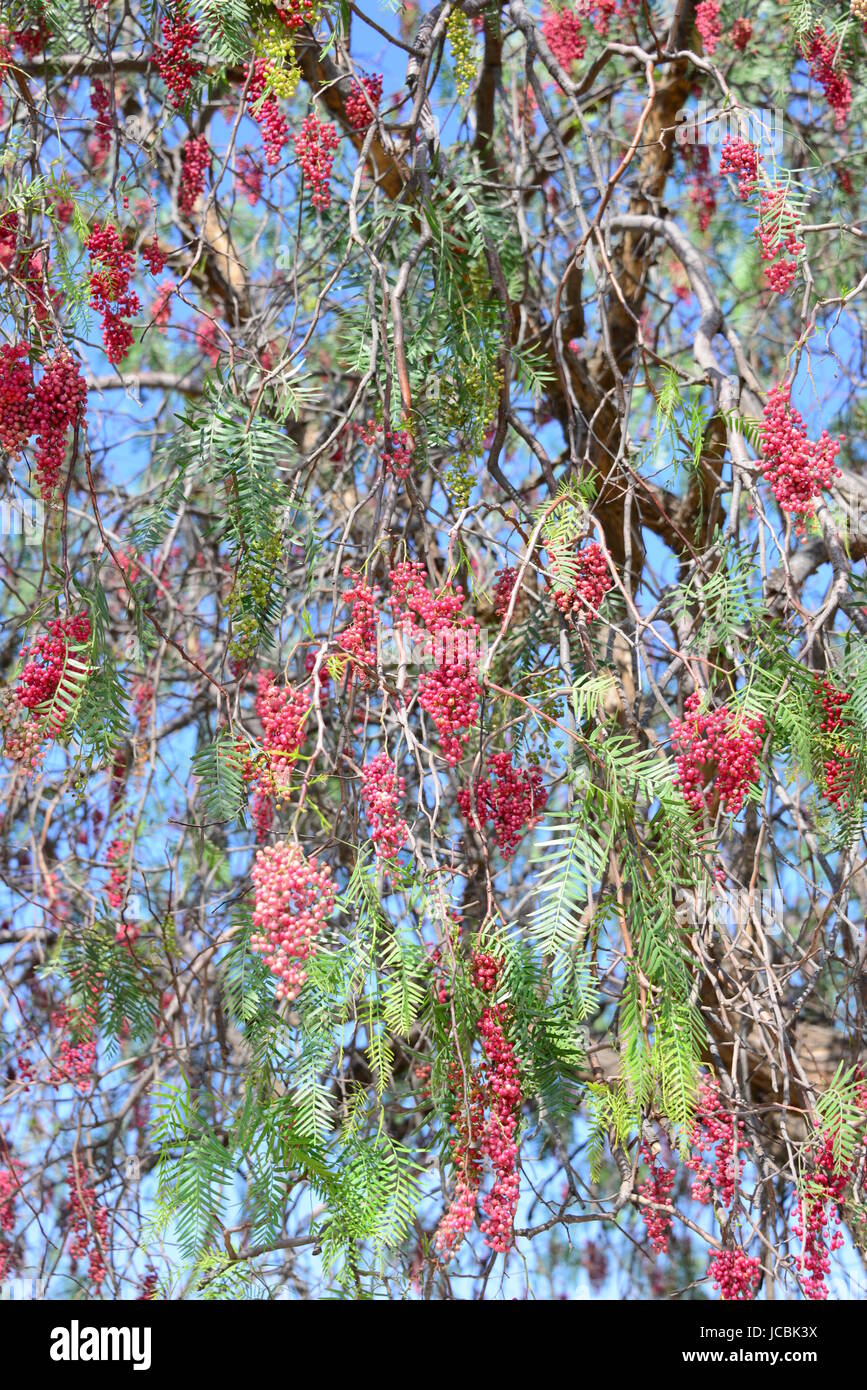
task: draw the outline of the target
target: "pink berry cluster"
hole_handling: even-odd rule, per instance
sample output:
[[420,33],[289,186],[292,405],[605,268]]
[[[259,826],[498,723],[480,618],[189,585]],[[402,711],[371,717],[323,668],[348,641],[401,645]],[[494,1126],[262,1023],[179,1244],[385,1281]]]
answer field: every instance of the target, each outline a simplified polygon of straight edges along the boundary
[[216,320],[204,314],[199,314],[194,335],[194,341],[199,354],[210,362],[212,367],[217,365],[222,351],[220,330]]
[[105,86],[98,78],[94,78],[91,83],[89,98],[91,107],[94,112],[93,134],[88,146],[95,170],[101,168],[110,153],[113,135],[113,123],[111,113],[111,98]]
[[376,682],[378,618],[375,603],[375,593],[364,576],[353,572],[346,566],[343,570],[343,578],[351,581],[351,587],[343,594],[343,604],[351,610],[351,623],[338,637],[338,646],[351,657],[359,681],[364,688],[372,689]]
[[418,688],[420,705],[434,722],[445,758],[452,766],[459,762],[470,730],[476,721],[481,690],[478,679],[479,623],[462,612],[465,598],[462,588],[449,585],[432,594],[424,586],[424,566],[416,560],[398,563],[390,572],[392,593],[389,600],[396,624],[411,636],[422,634],[426,654],[433,667],[421,673]]
[[70,1242],[69,1253],[73,1261],[87,1257],[89,1275],[94,1286],[99,1289],[106,1275],[105,1256],[107,1252],[109,1229],[109,1211],[97,1202],[94,1188],[74,1159],[68,1169]]
[[808,1300],[824,1301],[829,1294],[825,1280],[831,1269],[830,1255],[841,1248],[844,1242],[842,1233],[839,1229],[842,1220],[840,1206],[852,1173],[848,1166],[838,1171],[835,1163],[833,1134],[827,1133],[820,1150],[812,1154],[810,1171],[806,1192],[798,1197],[794,1213],[793,1232],[802,1242],[802,1256],[796,1261],[798,1269],[804,1271],[803,1289]]
[[73,1083],[81,1094],[86,1094],[91,1088],[97,1052],[96,1030],[98,1011],[98,983],[93,983],[89,989],[90,998],[79,1008],[64,1006],[51,1012],[51,1030],[58,1038],[58,1054],[51,1068],[48,1079],[50,1084],[57,1086]]
[[165,16],[161,26],[163,46],[154,48],[154,62],[160,77],[168,89],[171,103],[177,109],[181,109],[187,101],[193,81],[203,66],[189,56],[200,36],[198,26],[187,17],[185,6],[179,6],[177,12]]
[[700,692],[695,692],[685,700],[683,720],[673,719],[670,729],[680,787],[688,804],[699,814],[705,809],[713,816],[719,804],[732,816],[741,811],[749,786],[758,779],[758,763],[765,726],[762,715],[747,716],[736,722],[734,714],[726,707],[702,711]]
[[514,588],[517,581],[518,572],[516,568],[510,566],[506,566],[495,574],[495,581],[493,591],[493,603],[495,611],[499,617],[503,618],[508,610]]
[[140,310],[138,295],[129,287],[135,263],[135,252],[125,248],[114,225],[107,223],[103,226],[95,225],[86,243],[86,247],[94,264],[90,277],[91,304],[102,316],[102,336],[109,362],[115,365],[123,361],[133,343],[133,331],[127,320]]
[[[266,763],[258,778],[258,791],[270,795],[286,788],[290,779],[292,764],[304,741],[305,735],[305,723],[310,707],[310,694],[289,684],[282,688],[278,686],[271,672],[260,672],[257,677],[257,689],[255,711],[262,724]],[[260,796],[254,807],[254,812],[269,818],[270,814],[264,807]]]
[[798,238],[798,220],[786,203],[786,190],[779,186],[768,190],[762,195],[759,208],[759,224],[757,232],[761,246],[760,257],[765,264],[765,273],[770,289],[776,293],[786,294],[793,283],[797,272],[797,259],[805,249],[805,244]]
[[321,122],[312,111],[304,118],[299,133],[292,137],[304,179],[310,185],[312,206],[324,211],[329,208],[331,199],[330,180],[334,156],[339,140],[336,128],[333,124]]
[[511,858],[524,834],[536,825],[547,801],[547,791],[542,785],[542,774],[536,767],[522,772],[513,766],[512,755],[506,751],[491,756],[490,766],[494,774],[494,780],[477,780],[472,789],[461,789],[458,793],[458,802],[462,813],[468,821],[472,821],[473,811],[482,827],[491,820],[495,840],[505,861]]
[[838,808],[845,807],[848,803],[847,793],[852,780],[852,753],[845,743],[839,741],[841,731],[845,732],[851,726],[842,711],[851,698],[851,692],[840,691],[830,682],[817,675],[815,679],[815,693],[821,703],[822,715],[820,729],[823,734],[832,735],[833,751],[824,758],[824,794],[829,803]]
[[64,349],[44,365],[43,374],[34,391],[31,419],[31,432],[35,437],[34,470],[42,499],[49,502],[56,492],[65,459],[69,434],[84,423],[87,391],[78,360]]
[[260,164],[248,153],[242,152],[236,160],[235,177],[235,182],[239,190],[251,207],[255,206],[261,195],[264,174]]
[[181,213],[187,217],[191,214],[204,191],[206,175],[209,169],[211,156],[207,138],[204,134],[186,141],[182,149],[180,185],[178,195],[178,206]]
[[844,439],[833,440],[825,430],[815,443],[808,438],[801,415],[791,404],[791,384],[773,387],[769,394],[760,431],[761,465],[764,478],[770,484],[781,510],[795,516],[798,535],[804,532],[803,519],[815,513],[815,499],[839,474],[835,461]]
[[817,26],[810,38],[802,44],[802,52],[809,65],[811,77],[822,87],[828,104],[834,115],[834,123],[837,130],[844,129],[853,98],[852,87],[849,77],[840,68],[839,44],[835,36],[826,34],[822,26]]
[[761,1265],[758,1258],[748,1256],[744,1250],[739,1248],[726,1248],[716,1252],[709,1261],[707,1273],[723,1301],[750,1301],[755,1297],[761,1278]]
[[283,148],[289,143],[289,127],[273,94],[265,95],[270,68],[267,59],[257,58],[248,68],[247,102],[250,113],[259,125],[262,135],[266,164],[271,167],[279,164]]
[[702,232],[707,231],[717,207],[715,178],[712,173],[709,148],[705,145],[688,145],[683,148],[683,156],[693,171],[688,183],[690,200],[696,208],[699,227]]
[[737,175],[738,181],[738,196],[744,201],[748,200],[755,188],[758,176],[758,166],[762,157],[749,141],[737,138],[727,138],[722,145],[721,152],[720,173]]
[[0,1152],[8,1165],[0,1169],[0,1281],[5,1279],[16,1263],[15,1244],[5,1238],[13,1232],[16,1220],[16,1211],[17,1199],[20,1193],[24,1167],[8,1155],[8,1146],[0,1134]]
[[291,30],[296,30],[306,26],[313,26],[316,22],[320,9],[320,0],[289,0],[289,3],[283,6],[274,6],[283,25]]
[[410,438],[406,431],[385,431],[384,446],[382,456],[382,462],[386,472],[400,480],[405,480],[410,474],[412,459],[412,446]]
[[251,873],[255,894],[253,923],[258,932],[250,937],[251,948],[263,957],[268,967],[278,980],[277,997],[291,1001],[296,998],[308,975],[301,964],[316,953],[316,938],[335,908],[335,892],[329,865],[307,860],[298,844],[283,842],[259,849]]
[[408,833],[406,824],[398,812],[399,801],[405,795],[405,780],[397,775],[395,764],[384,749],[361,769],[362,796],[376,854],[381,858],[393,859],[405,843]]
[[560,11],[551,11],[544,15],[542,26],[543,35],[552,53],[562,68],[567,72],[573,63],[582,59],[586,50],[586,39],[581,31],[581,21],[578,14],[567,8]]
[[695,22],[696,28],[702,40],[704,53],[709,56],[714,53],[722,33],[720,21],[720,5],[717,0],[703,0],[695,6]]
[[0,348],[0,447],[13,459],[17,458],[23,445],[31,433],[32,403],[34,381],[27,343],[5,344]]
[[[477,1196],[486,1159],[494,1173],[491,1186],[481,1199],[484,1216],[480,1228],[489,1249],[506,1254],[512,1244],[520,1188],[517,1136],[522,1100],[518,1060],[505,1032],[509,1018],[508,1004],[487,1004],[479,1018],[478,1030],[484,1058],[467,1076],[455,1060],[450,1064],[449,1079],[455,1105],[451,1118],[456,1134],[450,1141],[457,1174],[455,1195],[439,1226],[435,1248],[443,1260],[449,1260],[473,1225]],[[503,963],[487,955],[474,955],[472,970],[474,983],[487,994],[494,991]]]
[[64,349],[52,360],[43,363],[43,376],[35,385],[28,345],[20,343],[0,347],[0,447],[13,458],[17,457],[29,436],[36,436],[34,468],[42,499],[49,501],[56,490],[65,457],[69,429],[83,421],[86,398],[86,389],[77,361]]
[[167,254],[160,245],[155,234],[153,238],[149,243],[144,243],[141,247],[142,258],[146,263],[151,274],[155,277],[161,273],[167,263]]
[[174,282],[170,280],[165,280],[158,286],[156,294],[150,306],[150,316],[153,323],[160,332],[164,332],[170,321],[171,315],[171,302],[175,288]]
[[[47,633],[40,634],[31,646],[22,648],[21,659],[24,663],[15,694],[20,705],[32,712],[39,712],[41,708],[69,689],[69,663],[71,658],[82,660],[82,649],[90,643],[91,633],[90,621],[87,613],[83,612],[70,618],[53,620]],[[48,715],[43,733],[55,737],[65,720],[69,707],[61,698]]]
[[487,1246],[498,1253],[506,1253],[513,1242],[514,1223],[520,1191],[520,1181],[517,1164],[518,1148],[516,1139],[522,1101],[517,1058],[504,1030],[508,1015],[508,1005],[503,1003],[486,1007],[479,1022],[479,1031],[485,1055],[485,1077],[489,1103],[489,1112],[482,1138],[482,1150],[493,1168],[493,1183],[481,1201],[485,1217],[480,1228]]
[[740,16],[732,25],[729,36],[734,47],[740,51],[744,51],[747,47],[753,34],[753,26],[749,19]]
[[572,621],[592,622],[605,595],[611,587],[611,579],[603,551],[598,544],[592,543],[580,550],[575,558],[567,562],[557,549],[549,547],[551,576],[556,581],[560,576],[567,587],[553,588],[552,595],[555,605],[566,618]]
[[[743,1124],[725,1109],[720,1098],[718,1081],[714,1076],[702,1080],[699,1090],[695,1119],[690,1138],[691,1147],[695,1151],[686,1161],[686,1166],[696,1175],[690,1192],[693,1198],[705,1204],[710,1203],[713,1193],[721,1205],[727,1208],[731,1206],[743,1172],[743,1161],[739,1155],[743,1145]],[[704,1159],[713,1152],[714,1161],[711,1167]]]
[[106,856],[106,864],[110,871],[109,882],[106,891],[106,897],[110,906],[115,909],[122,908],[128,875],[128,856],[130,845],[128,839],[120,837],[113,839],[108,848]]
[[382,93],[382,77],[377,74],[372,76],[365,76],[359,81],[354,79],[351,91],[346,99],[345,106],[347,120],[353,129],[360,132],[366,131],[374,120],[380,104]]
[[639,1196],[644,1199],[640,1209],[650,1242],[655,1254],[667,1254],[673,1219],[670,1203],[676,1172],[664,1168],[655,1162],[649,1146],[644,1143],[641,1152],[649,1170],[648,1176],[638,1188]]

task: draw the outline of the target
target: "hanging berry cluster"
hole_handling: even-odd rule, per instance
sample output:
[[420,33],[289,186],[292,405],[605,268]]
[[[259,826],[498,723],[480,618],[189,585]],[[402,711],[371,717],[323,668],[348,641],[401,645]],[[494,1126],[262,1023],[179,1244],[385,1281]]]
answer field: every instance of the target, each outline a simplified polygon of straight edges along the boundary
[[[451,1120],[456,1132],[450,1143],[456,1171],[455,1195],[439,1226],[435,1247],[442,1260],[450,1259],[472,1227],[485,1159],[490,1165],[494,1180],[482,1199],[483,1218],[480,1228],[489,1249],[505,1254],[513,1244],[515,1219],[520,1192],[517,1134],[522,1102],[518,1060],[506,1035],[510,1015],[508,1005],[491,1003],[485,1006],[477,1023],[484,1059],[465,1076],[464,1069],[456,1060],[450,1065],[449,1082],[455,1105]],[[485,994],[493,994],[504,963],[485,954],[473,957],[473,983]]]
[[29,349],[25,343],[0,347],[0,446],[14,459],[19,455],[28,438],[35,435],[34,470],[42,499],[50,502],[57,488],[66,454],[69,432],[83,423],[86,398],[86,389],[77,360],[64,348],[53,359],[44,361],[41,380],[35,384]]
[[204,134],[186,141],[183,147],[181,161],[181,173],[178,197],[178,206],[181,213],[187,217],[191,214],[204,191],[206,176],[210,166],[210,151],[207,138]]
[[253,922],[257,932],[250,937],[251,948],[263,957],[267,966],[278,979],[276,992],[278,999],[294,1000],[308,977],[302,963],[316,954],[316,938],[334,911],[336,898],[330,868],[326,863],[307,860],[298,844],[285,842],[259,849],[251,873],[255,894]]
[[512,754],[501,751],[490,758],[490,766],[494,774],[493,780],[477,780],[472,789],[461,789],[458,793],[458,802],[463,815],[471,823],[474,814],[482,827],[491,820],[495,840],[505,861],[511,858],[524,835],[536,825],[547,801],[547,792],[542,785],[542,773],[535,767],[522,772],[513,767]]
[[202,68],[201,64],[189,56],[200,36],[198,26],[187,17],[185,7],[180,6],[174,14],[167,14],[162,21],[161,31],[164,46],[154,48],[154,62],[160,77],[168,89],[170,102],[178,110],[184,106],[189,96],[192,83]]
[[764,478],[770,484],[781,510],[796,517],[796,533],[804,534],[804,519],[815,513],[815,500],[839,474],[835,461],[845,438],[833,439],[824,430],[816,443],[808,438],[801,415],[791,404],[791,384],[773,387],[769,393],[760,430],[761,465]]
[[709,56],[714,53],[722,33],[720,21],[720,5],[717,0],[703,0],[695,7],[695,26],[702,40],[704,53]]
[[496,573],[493,591],[493,604],[496,614],[501,618],[505,617],[509,607],[514,589],[517,580],[518,572],[516,568],[507,566]]
[[69,1253],[73,1261],[87,1257],[89,1277],[98,1291],[105,1278],[106,1272],[105,1258],[108,1252],[109,1222],[109,1211],[96,1200],[94,1188],[74,1158],[68,1168],[70,1241]]
[[21,659],[24,664],[15,693],[18,703],[35,717],[41,740],[56,738],[77,702],[89,671],[89,655],[91,628],[87,612],[68,618],[54,620],[47,633],[40,634],[31,646],[22,648]]
[[449,16],[446,27],[448,39],[451,47],[457,95],[461,98],[467,94],[476,72],[476,59],[473,36],[467,16],[460,9],[455,9]]
[[339,140],[336,128],[333,124],[321,122],[313,111],[305,117],[298,134],[292,137],[304,179],[311,189],[311,204],[322,211],[329,209],[331,199],[330,180],[334,156]]
[[804,1192],[798,1197],[794,1211],[793,1232],[802,1242],[802,1255],[796,1262],[798,1270],[803,1271],[802,1284],[805,1295],[809,1300],[822,1301],[829,1297],[826,1280],[831,1268],[831,1254],[841,1248],[844,1242],[842,1233],[839,1229],[842,1219],[840,1207],[847,1186],[852,1176],[851,1165],[838,1166],[835,1159],[833,1134],[827,1133],[819,1150],[811,1152],[808,1176]]
[[361,769],[362,795],[366,814],[371,827],[371,835],[377,856],[386,859],[394,859],[406,841],[408,829],[398,810],[400,800],[405,795],[405,780],[397,775],[395,764],[384,749]]
[[362,77],[360,81],[353,79],[353,84],[345,103],[346,118],[352,128],[360,133],[366,131],[375,119],[382,96],[382,76],[376,75]]
[[845,126],[853,98],[851,81],[841,67],[840,45],[836,36],[826,34],[822,27],[818,26],[810,37],[801,44],[802,52],[809,65],[811,77],[822,86],[829,107],[833,111],[835,129],[842,130]]
[[542,31],[549,48],[560,65],[567,73],[573,63],[582,60],[586,51],[586,39],[581,30],[581,20],[578,14],[568,9],[544,13]]
[[839,809],[844,809],[848,804],[847,793],[852,781],[853,771],[853,756],[851,747],[842,740],[851,730],[851,721],[842,713],[851,698],[851,692],[840,691],[829,681],[817,675],[815,679],[815,694],[821,705],[820,731],[832,746],[832,750],[823,758],[824,794],[829,803]]
[[726,1248],[716,1252],[709,1261],[707,1273],[722,1301],[748,1301],[754,1299],[761,1280],[761,1265],[758,1258],[748,1256],[742,1248]]
[[640,1210],[653,1249],[656,1254],[667,1254],[673,1219],[673,1213],[670,1206],[671,1194],[675,1179],[675,1171],[664,1168],[656,1162],[648,1144],[644,1143],[641,1150],[643,1157],[649,1168],[648,1176],[638,1188],[639,1197],[643,1199]]
[[268,91],[270,68],[267,59],[257,58],[248,68],[247,95],[248,108],[252,117],[259,124],[262,135],[266,165],[271,166],[279,165],[283,148],[289,143],[289,128],[273,94]]
[[611,587],[611,581],[604,553],[598,544],[592,543],[579,551],[574,559],[565,557],[559,547],[549,547],[551,575],[555,582],[552,592],[553,601],[562,614],[570,621],[592,622],[598,611],[602,600]]
[[738,196],[744,201],[748,200],[754,191],[758,177],[758,167],[762,157],[750,142],[742,139],[728,138],[723,143],[721,150],[720,173],[736,175],[738,180]]
[[680,787],[688,803],[698,815],[705,809],[713,816],[720,804],[730,815],[737,815],[741,809],[750,785],[756,782],[759,773],[758,762],[766,725],[762,715],[744,716],[739,719],[725,706],[702,712],[700,692],[694,692],[684,703],[684,719],[671,721],[670,729]]
[[797,273],[797,259],[805,249],[805,244],[798,237],[798,221],[787,202],[786,190],[778,185],[762,194],[759,207],[759,224],[757,233],[761,246],[760,257],[765,264],[765,274],[770,289],[776,293],[785,294],[793,283]]
[[138,295],[129,287],[135,263],[135,252],[125,248],[114,225],[107,223],[101,228],[97,223],[85,244],[94,264],[90,277],[91,304],[102,316],[102,336],[109,362],[115,365],[123,361],[133,343],[133,331],[127,320],[140,310]]
[[[713,1195],[719,1204],[727,1208],[731,1206],[743,1172],[743,1161],[739,1155],[742,1148],[743,1123],[725,1109],[720,1098],[718,1081],[715,1076],[702,1079],[699,1089],[694,1125],[690,1137],[690,1145],[695,1152],[686,1161],[686,1166],[696,1175],[691,1189],[693,1198],[705,1204],[710,1203]],[[715,1159],[712,1166],[705,1161],[705,1156],[713,1153]]]

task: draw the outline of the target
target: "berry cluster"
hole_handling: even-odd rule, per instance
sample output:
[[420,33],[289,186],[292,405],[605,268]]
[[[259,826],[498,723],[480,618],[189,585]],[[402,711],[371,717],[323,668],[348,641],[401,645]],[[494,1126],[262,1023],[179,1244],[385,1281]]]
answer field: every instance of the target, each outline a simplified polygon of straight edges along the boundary
[[159,244],[155,234],[152,241],[141,246],[141,254],[148,267],[151,274],[155,277],[161,273],[167,263],[167,254]]
[[48,1079],[50,1084],[57,1086],[73,1083],[81,1094],[85,1094],[90,1090],[94,1065],[97,1053],[96,1027],[98,1003],[98,984],[94,983],[89,987],[90,998],[81,1008],[73,1009],[65,1006],[51,1012],[51,1030],[59,1038],[58,1055],[50,1071]]
[[737,815],[741,809],[749,787],[758,778],[758,762],[765,725],[762,715],[746,716],[738,721],[727,707],[702,712],[700,694],[695,692],[685,700],[683,720],[673,720],[670,729],[680,787],[687,802],[699,815],[705,807],[712,816],[720,803],[730,815]]
[[378,74],[371,76],[364,76],[360,82],[354,79],[351,91],[346,99],[345,108],[347,120],[354,130],[361,132],[366,131],[375,119],[382,96],[382,77]]
[[[691,1192],[693,1198],[705,1204],[709,1203],[714,1192],[722,1206],[730,1208],[744,1168],[740,1153],[742,1146],[743,1124],[725,1109],[720,1099],[718,1081],[714,1076],[702,1080],[699,1090],[694,1126],[690,1135],[690,1144],[695,1151],[686,1162],[686,1166],[696,1175]],[[708,1155],[715,1149],[714,1162],[712,1167],[705,1162],[703,1155]]]
[[[22,1165],[8,1157],[8,1146],[0,1134],[0,1150],[7,1159],[8,1167],[0,1169],[0,1232],[4,1237],[12,1233],[16,1219],[16,1200],[20,1193],[23,1170]],[[0,1238],[0,1281],[4,1280],[12,1269],[16,1261],[15,1243]]]
[[517,1164],[518,1150],[516,1138],[522,1100],[517,1059],[504,1031],[509,1007],[505,1003],[486,1007],[479,1022],[479,1031],[485,1055],[485,1076],[489,1105],[489,1112],[482,1138],[482,1150],[490,1162],[494,1173],[493,1184],[481,1201],[485,1217],[480,1228],[488,1247],[498,1253],[506,1253],[511,1246],[520,1188],[520,1181]]
[[315,113],[311,112],[304,119],[299,133],[292,138],[304,179],[312,188],[311,201],[313,206],[324,211],[329,208],[331,199],[330,180],[334,156],[339,140],[335,125],[320,122]]
[[735,20],[731,27],[730,34],[731,41],[734,47],[740,51],[744,51],[749,43],[753,33],[753,26],[749,19],[741,17]]
[[719,16],[720,12],[720,5],[717,0],[702,0],[695,8],[695,22],[696,28],[702,40],[704,53],[709,56],[713,54],[721,36],[722,32]]
[[31,433],[32,402],[34,383],[27,343],[0,346],[0,447],[13,459],[17,458],[24,443]]
[[361,769],[362,796],[376,854],[381,858],[394,859],[407,839],[407,825],[398,813],[398,803],[405,793],[405,780],[397,776],[395,765],[384,749],[378,755]]
[[839,69],[839,44],[835,35],[827,35],[822,27],[818,26],[809,39],[802,44],[802,52],[810,67],[810,76],[822,86],[828,104],[834,114],[835,129],[840,130],[845,126],[853,97],[851,82],[847,75]]
[[258,932],[250,938],[251,948],[263,957],[268,967],[278,979],[277,998],[293,1001],[308,977],[300,963],[316,954],[316,937],[334,910],[335,896],[330,867],[324,863],[319,867],[307,860],[299,846],[293,843],[280,843],[259,849],[251,873],[255,892],[254,925]]
[[543,19],[542,31],[549,48],[559,64],[567,73],[573,63],[582,59],[586,50],[586,39],[581,31],[581,20],[576,12],[565,10],[548,12]]
[[517,581],[518,572],[516,568],[507,566],[496,573],[493,591],[493,603],[496,614],[502,619],[508,610],[514,588]]
[[758,1258],[748,1256],[742,1248],[717,1250],[709,1261],[707,1273],[723,1301],[749,1301],[755,1297],[761,1278],[761,1265]]
[[150,316],[153,323],[159,332],[164,332],[170,321],[171,315],[171,302],[175,288],[174,282],[170,280],[165,280],[158,286],[156,294],[150,306]]
[[162,20],[162,36],[164,47],[154,49],[154,61],[159,74],[169,91],[171,103],[177,110],[183,107],[189,95],[192,82],[202,69],[202,65],[188,56],[200,36],[196,24],[187,18],[184,6],[179,8],[176,16],[168,15]]
[[205,134],[186,140],[182,150],[180,183],[178,195],[178,206],[181,213],[187,217],[192,213],[204,190],[206,175],[210,166],[210,150]]
[[[488,1160],[494,1173],[491,1188],[482,1198],[484,1217],[480,1228],[489,1249],[505,1254],[512,1245],[519,1190],[517,1131],[522,1101],[518,1060],[505,1032],[509,1017],[507,1004],[485,1006],[477,1025],[484,1059],[465,1076],[464,1069],[454,1060],[449,1069],[449,1082],[455,1104],[451,1119],[457,1133],[450,1141],[457,1174],[455,1195],[440,1224],[435,1245],[441,1259],[449,1260],[473,1225],[484,1160]],[[483,954],[473,956],[473,982],[486,993],[493,992],[503,963]]]
[[830,804],[838,808],[845,808],[848,803],[847,792],[851,784],[853,772],[851,750],[840,740],[840,730],[846,731],[850,724],[841,711],[851,699],[851,693],[838,690],[827,680],[817,675],[815,679],[815,694],[821,700],[822,716],[820,727],[822,734],[831,736],[832,750],[824,759],[824,769],[825,795]]
[[523,772],[514,768],[511,754],[506,751],[491,756],[490,765],[494,773],[494,780],[477,780],[472,789],[461,789],[458,793],[458,802],[464,817],[471,821],[474,811],[480,825],[493,821],[494,837],[504,860],[510,860],[524,834],[536,825],[547,801],[547,792],[542,786],[542,774],[536,767]]
[[843,1246],[843,1236],[839,1229],[830,1229],[841,1225],[840,1205],[847,1185],[852,1175],[851,1168],[844,1166],[839,1172],[835,1160],[833,1134],[827,1133],[820,1151],[811,1154],[811,1169],[805,1193],[798,1197],[794,1215],[793,1232],[802,1241],[803,1253],[796,1263],[798,1268],[807,1272],[802,1284],[807,1299],[822,1301],[829,1296],[825,1278],[830,1272],[830,1255]]
[[574,559],[566,559],[557,549],[549,548],[551,574],[555,581],[552,595],[555,605],[568,620],[590,622],[595,618],[603,598],[612,586],[604,552],[598,544],[592,543],[579,552]]
[[639,1196],[645,1199],[641,1207],[641,1214],[653,1249],[658,1255],[667,1253],[673,1218],[670,1208],[670,1198],[675,1179],[675,1171],[665,1169],[656,1163],[647,1144],[642,1144],[642,1155],[649,1168],[648,1176],[638,1189]]
[[250,155],[246,153],[240,153],[236,161],[235,182],[239,190],[251,207],[255,206],[261,196],[263,177],[263,170],[257,161]]
[[763,193],[759,209],[759,224],[757,232],[761,245],[760,258],[765,263],[765,273],[770,289],[777,293],[784,294],[790,289],[797,272],[797,259],[805,249],[805,244],[798,237],[798,223],[796,217],[787,205],[785,188],[776,187]]
[[54,705],[47,716],[45,732],[55,737],[65,720],[69,706],[62,696],[69,694],[72,662],[79,662],[90,642],[91,630],[89,616],[85,612],[69,618],[54,620],[47,633],[41,634],[30,647],[23,647],[20,658],[24,663],[16,690],[17,701],[29,711],[40,711],[43,706],[53,701]]
[[412,447],[410,437],[406,431],[391,432],[387,430],[385,434],[382,462],[386,472],[400,480],[405,480],[410,474],[412,459]]
[[217,365],[222,349],[222,338],[218,323],[212,318],[200,313],[197,320],[194,338],[196,347],[201,356],[208,359],[212,367]]
[[77,1161],[73,1159],[68,1168],[70,1234],[72,1238],[68,1252],[74,1261],[87,1256],[90,1279],[98,1291],[106,1275],[105,1257],[107,1250],[109,1227],[109,1212],[96,1201],[94,1189],[78,1166]]
[[111,150],[113,131],[113,122],[111,114],[111,99],[105,86],[97,77],[91,81],[90,96],[90,104],[94,112],[93,135],[88,147],[91,154],[94,169],[99,169],[105,162]]
[[343,569],[343,577],[352,581],[351,587],[343,594],[343,604],[351,608],[351,623],[338,638],[338,644],[352,659],[362,686],[369,689],[375,685],[375,675],[377,659],[377,617],[374,591],[362,575],[351,572],[348,566]]
[[449,41],[451,47],[457,96],[461,98],[468,92],[476,71],[476,60],[473,35],[466,15],[461,10],[455,9],[449,16],[446,27]]
[[87,391],[78,360],[63,348],[53,360],[45,364],[43,374],[34,391],[30,429],[36,440],[34,459],[34,471],[43,501],[50,501],[55,494],[65,459],[69,432],[82,425],[84,421]]
[[108,222],[103,226],[95,225],[86,243],[86,247],[94,264],[90,277],[91,304],[102,316],[102,336],[109,362],[119,364],[128,353],[133,341],[133,331],[127,319],[139,312],[140,304],[137,294],[129,288],[135,262],[135,252],[125,249],[116,228]]
[[803,518],[813,515],[815,510],[815,498],[831,485],[833,478],[840,475],[834,463],[844,439],[832,440],[825,430],[815,443],[808,438],[801,415],[791,404],[791,384],[773,387],[769,394],[760,431],[762,473],[771,487],[782,511],[795,515],[798,535],[804,532]]
[[260,126],[267,165],[272,166],[279,164],[283,148],[289,143],[289,128],[273,94],[266,94],[271,69],[266,59],[258,58],[248,67],[248,105],[250,113]]
[[741,139],[727,138],[722,145],[721,151],[720,174],[735,174],[738,179],[738,196],[745,202],[754,191],[758,175],[758,167],[761,157],[753,145],[748,141]]
[[123,904],[128,876],[128,854],[130,846],[128,840],[124,838],[115,838],[109,846],[106,856],[106,865],[110,870],[109,882],[106,891],[106,897],[110,906],[115,909],[121,908]]

